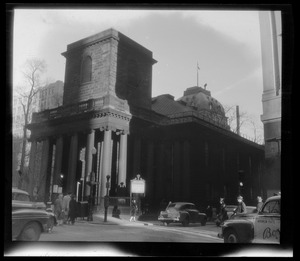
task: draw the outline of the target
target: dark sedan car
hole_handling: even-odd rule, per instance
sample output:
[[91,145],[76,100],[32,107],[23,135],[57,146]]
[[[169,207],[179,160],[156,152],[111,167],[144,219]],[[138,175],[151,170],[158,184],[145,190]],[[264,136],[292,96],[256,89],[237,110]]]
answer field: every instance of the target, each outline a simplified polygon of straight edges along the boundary
[[202,226],[206,225],[207,217],[205,213],[201,213],[197,210],[195,205],[193,203],[183,202],[177,202],[173,203],[170,203],[167,207],[165,211],[161,211],[158,220],[162,222],[166,225],[173,222],[178,223],[182,223],[183,226],[188,226],[190,222],[191,223],[201,223]]
[[42,232],[48,231],[49,222],[50,216],[46,211],[38,209],[23,208],[19,208],[12,211],[12,240],[25,241],[38,241]]
[[[31,240],[28,238],[32,238],[32,240],[38,240],[36,239],[41,232],[51,232],[53,228],[57,223],[55,215],[46,211],[46,205],[42,202],[34,202],[30,200],[30,196],[26,191],[15,188],[12,189],[12,212],[13,224],[12,228],[13,234],[18,236],[12,238],[15,240]],[[22,231],[20,231],[19,226],[23,227],[24,232],[22,236]],[[30,223],[34,223],[34,225],[30,224],[29,228],[26,226]],[[37,224],[41,225],[38,228]],[[43,223],[46,222],[46,224]]]

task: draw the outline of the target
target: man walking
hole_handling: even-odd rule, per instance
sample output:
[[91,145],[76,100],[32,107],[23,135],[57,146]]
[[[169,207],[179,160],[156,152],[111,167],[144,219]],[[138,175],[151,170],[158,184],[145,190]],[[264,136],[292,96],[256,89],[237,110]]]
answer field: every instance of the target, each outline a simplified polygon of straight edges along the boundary
[[243,198],[242,196],[238,196],[237,198],[238,204],[237,208],[234,211],[235,214],[246,214],[247,212],[246,208],[246,204],[243,202]]
[[263,205],[262,197],[261,196],[257,196],[257,201],[258,201],[256,209],[256,210],[258,213]]
[[64,218],[64,224],[70,223],[69,222],[68,218],[69,216],[69,203],[71,199],[71,194],[73,193],[69,192],[68,191],[68,195],[67,193],[63,198],[63,205],[64,215],[65,213]]

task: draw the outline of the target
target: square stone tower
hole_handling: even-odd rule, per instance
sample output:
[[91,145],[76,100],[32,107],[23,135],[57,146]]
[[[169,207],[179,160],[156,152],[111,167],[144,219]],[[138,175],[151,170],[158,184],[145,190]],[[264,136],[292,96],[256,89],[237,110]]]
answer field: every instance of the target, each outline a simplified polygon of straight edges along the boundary
[[[66,57],[65,84],[63,102],[64,106],[107,96],[110,97],[107,106],[114,106],[114,104],[118,104],[118,100],[126,101],[129,106],[142,107],[146,109],[151,109],[152,79],[152,65],[157,62],[152,58],[152,52],[137,43],[114,29],[109,29],[102,32],[72,43],[67,46],[67,51],[61,54]],[[125,108],[127,112],[129,108]]]

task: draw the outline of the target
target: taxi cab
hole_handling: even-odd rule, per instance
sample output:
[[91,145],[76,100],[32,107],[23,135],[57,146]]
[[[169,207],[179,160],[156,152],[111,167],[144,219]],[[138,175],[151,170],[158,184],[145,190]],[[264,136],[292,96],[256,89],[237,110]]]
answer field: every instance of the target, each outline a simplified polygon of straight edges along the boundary
[[281,196],[274,196],[269,198],[268,198],[258,213],[244,214],[237,215],[231,219],[227,220],[221,224],[222,231],[219,235],[219,237],[224,238],[224,243],[261,243],[280,244],[280,222],[281,216],[280,212],[281,206]]

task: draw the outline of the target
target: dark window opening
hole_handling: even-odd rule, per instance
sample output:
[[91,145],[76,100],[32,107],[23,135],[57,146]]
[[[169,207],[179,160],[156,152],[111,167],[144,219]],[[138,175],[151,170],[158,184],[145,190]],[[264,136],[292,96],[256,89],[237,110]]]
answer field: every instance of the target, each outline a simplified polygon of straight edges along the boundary
[[90,82],[92,79],[92,60],[90,56],[86,56],[88,57],[85,57],[82,63],[81,74],[81,83],[83,83]]

